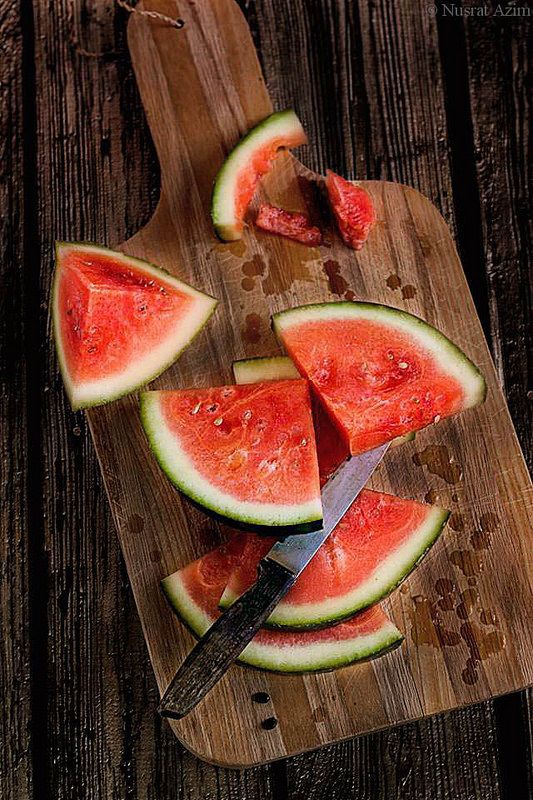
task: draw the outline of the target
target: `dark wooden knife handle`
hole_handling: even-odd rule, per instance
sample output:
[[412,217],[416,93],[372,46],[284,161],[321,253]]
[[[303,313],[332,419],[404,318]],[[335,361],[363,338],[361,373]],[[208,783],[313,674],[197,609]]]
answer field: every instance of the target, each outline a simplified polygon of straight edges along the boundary
[[286,593],[295,581],[295,576],[281,565],[273,561],[260,561],[257,582],[235,602],[209,629],[192,650],[179,669],[163,695],[158,712],[165,717],[180,719],[190,712],[222,677],[248,644],[279,601]]

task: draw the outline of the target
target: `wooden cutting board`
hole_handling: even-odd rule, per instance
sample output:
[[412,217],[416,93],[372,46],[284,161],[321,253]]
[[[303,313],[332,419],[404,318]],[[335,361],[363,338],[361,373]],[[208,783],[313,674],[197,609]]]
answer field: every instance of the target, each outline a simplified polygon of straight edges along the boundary
[[[360,254],[347,250],[332,232],[327,248],[311,249],[249,229],[240,243],[219,244],[209,224],[211,182],[225,156],[243,133],[273,110],[246,24],[233,0],[156,0],[144,6],[185,20],[181,31],[134,15],[128,27],[131,56],[161,167],[161,200],[150,223],[121,247],[128,253],[156,263],[221,300],[215,316],[189,350],[152,386],[163,388],[230,383],[232,359],[280,352],[268,322],[272,312],[306,302],[357,298],[387,303],[420,315],[452,338],[481,367],[490,388],[485,405],[419,433],[415,442],[393,450],[370,483],[374,488],[443,505],[453,511],[447,530],[420,567],[384,605],[407,638],[402,648],[376,661],[320,675],[279,676],[235,666],[193,714],[171,726],[184,745],[204,759],[223,765],[245,766],[284,757],[328,743],[523,688],[533,682],[531,524],[532,488],[453,240],[441,215],[428,200],[409,187],[385,182],[365,182],[376,204],[379,222]],[[160,579],[216,545],[224,531],[179,496],[160,470],[150,452],[140,424],[137,396],[88,412],[92,432],[159,688],[162,692],[193,643],[192,637],[170,611],[159,588]],[[322,206],[315,176],[289,154],[282,156],[262,189],[263,196],[289,209],[320,215]],[[260,706],[250,698],[257,690],[269,693],[271,702]],[[279,724],[270,731],[260,726],[265,717],[275,717]]]

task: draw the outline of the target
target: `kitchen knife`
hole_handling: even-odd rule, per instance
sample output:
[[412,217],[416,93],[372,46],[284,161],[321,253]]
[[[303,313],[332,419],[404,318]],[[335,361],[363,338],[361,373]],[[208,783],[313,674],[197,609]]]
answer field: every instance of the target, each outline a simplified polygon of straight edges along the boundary
[[345,461],[328,481],[322,489],[323,529],[312,533],[290,535],[276,542],[259,564],[257,581],[220,616],[199,641],[184,661],[163,695],[159,708],[160,715],[176,719],[186,716],[205,696],[222,677],[248,644],[280,600],[287,592],[347,511],[383,457],[389,446],[385,445]]

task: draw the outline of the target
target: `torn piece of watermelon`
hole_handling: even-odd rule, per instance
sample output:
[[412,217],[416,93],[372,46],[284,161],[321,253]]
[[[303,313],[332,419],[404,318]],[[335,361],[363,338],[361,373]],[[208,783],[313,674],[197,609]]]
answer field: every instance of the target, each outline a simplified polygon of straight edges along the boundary
[[218,237],[224,241],[234,241],[242,237],[244,215],[255,192],[258,182],[269,171],[280,148],[291,148],[307,143],[306,134],[298,118],[293,110],[289,109],[284,111],[274,113],[250,130],[233,149],[222,166],[215,179],[212,199],[211,214],[214,227]]
[[327,170],[326,185],[329,200],[341,235],[346,245],[356,250],[360,250],[367,239],[371,229],[376,222],[375,209],[370,195],[359,185],[343,178],[330,170]]
[[275,527],[280,535],[320,528],[322,517],[319,478],[308,382],[301,379],[251,385],[155,392],[141,394],[141,418],[152,448],[163,469],[174,484],[199,505],[234,525],[259,530]]
[[[310,562],[298,580],[276,607],[268,619],[268,626],[294,629],[323,627],[351,616],[357,612],[368,608],[387,596],[404,580],[422,559],[441,533],[449,513],[440,508],[374,491],[363,489],[341,521]],[[222,608],[228,607],[255,582],[258,562],[267,553],[275,540],[248,534],[242,559],[232,572],[220,602]]]
[[[261,629],[240,656],[239,662],[261,669],[284,673],[312,672],[329,670],[382,655],[400,645],[403,639],[402,635],[378,605],[371,609],[337,625],[317,631],[285,631]],[[231,571],[240,560],[240,549],[234,550],[231,543],[220,547],[162,580],[162,587],[173,609],[197,637],[202,636],[219,616],[218,604]]]
[[346,439],[352,454],[365,452],[406,433],[412,432],[478,404],[485,400],[486,386],[483,376],[462,351],[441,333],[422,320],[408,313],[383,305],[358,302],[339,302],[303,306],[275,314],[273,318],[274,329],[301,374],[307,377]]
[[311,246],[319,246],[322,241],[322,234],[318,227],[311,225],[307,217],[301,213],[289,212],[280,208],[267,204],[261,204],[255,223],[257,227],[267,232],[276,234],[289,239]]
[[[268,620],[268,627],[302,629],[320,627],[338,621],[372,605],[389,594],[400,584],[421,560],[439,536],[448,517],[448,512],[436,507],[364,489],[286,596],[279,603]],[[239,562],[232,571],[220,602],[220,607],[227,608],[255,581],[257,565],[275,541],[249,535]],[[314,416],[320,477],[322,485],[349,454],[336,427],[317,402],[314,406]],[[272,379],[293,376],[297,371],[290,359],[275,357],[234,362],[233,368],[237,381]]]
[[68,396],[74,409],[107,403],[131,392],[155,378],[174,361],[205,324],[216,306],[216,300],[178,280],[165,271],[138,259],[93,244],[59,242],[56,246],[56,265],[52,294],[52,311],[53,329],[60,367]]

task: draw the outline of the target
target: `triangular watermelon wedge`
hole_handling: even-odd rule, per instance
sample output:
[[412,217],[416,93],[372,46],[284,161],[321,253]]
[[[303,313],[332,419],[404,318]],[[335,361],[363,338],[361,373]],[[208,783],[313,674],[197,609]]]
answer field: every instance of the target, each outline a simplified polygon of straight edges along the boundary
[[151,446],[162,468],[175,485],[205,510],[233,525],[270,533],[273,526],[280,535],[313,530],[320,527],[322,519],[319,478],[308,381],[301,379],[242,386],[230,386],[145,393],[141,395],[141,417]]
[[170,366],[205,324],[215,308],[217,301],[185,284],[159,268],[138,259],[93,244],[59,242],[56,246],[56,266],[53,288],[52,308],[53,328],[59,362],[67,394],[74,409],[107,403],[131,392],[149,382]]
[[[363,490],[329,538],[323,545],[292,588],[276,607],[267,621],[269,627],[301,629],[322,627],[350,616],[389,595],[407,576],[421,560],[440,534],[448,517],[448,512],[436,507],[374,491]],[[228,608],[255,581],[257,565],[275,541],[248,535],[241,558],[231,573],[220,603],[221,608]],[[314,418],[321,483],[323,484],[347,456],[346,446],[334,425],[318,403],[314,405]],[[293,364],[283,356],[234,362],[233,369],[237,382],[253,379],[257,381],[291,377],[295,370]]]
[[275,331],[300,373],[308,378],[331,417],[335,420],[344,436],[352,454],[361,453],[481,403],[485,399],[486,385],[480,372],[461,350],[441,333],[422,320],[406,312],[383,305],[361,302],[339,302],[302,306],[275,314],[272,319]]
[[[283,673],[300,673],[330,670],[385,654],[401,644],[403,636],[386,615],[379,605],[337,625],[317,631],[277,631],[261,629],[240,656],[239,662],[261,669]],[[164,579],[162,587],[173,609],[197,637],[202,636],[219,616],[218,603],[231,571],[240,561],[244,536],[238,534],[227,544],[221,546]]]
[[[289,592],[278,604],[267,621],[269,627],[299,629],[323,627],[352,616],[357,612],[368,608],[387,596],[401,583],[422,559],[441,533],[449,514],[440,508],[374,491],[364,489]],[[258,562],[275,542],[275,538],[259,537],[249,534],[245,538],[242,562],[232,571],[220,602],[221,608],[227,608],[255,582]]]

